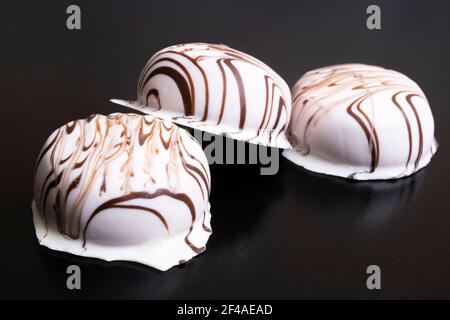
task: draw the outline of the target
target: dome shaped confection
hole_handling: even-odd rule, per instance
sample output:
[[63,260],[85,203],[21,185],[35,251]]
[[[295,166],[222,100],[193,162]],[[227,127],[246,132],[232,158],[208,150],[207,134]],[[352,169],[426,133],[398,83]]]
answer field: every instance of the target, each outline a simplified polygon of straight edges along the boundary
[[149,116],[116,113],[108,116],[92,115],[86,119],[73,121],[56,130],[46,141],[37,161],[34,184],[33,214],[37,237],[40,244],[55,250],[63,251],[82,256],[94,257],[106,260],[125,260],[138,262],[163,270],[188,260],[203,251],[211,232],[209,207],[210,175],[207,160],[200,146],[187,131],[171,123]]
[[221,134],[234,139],[280,148],[291,148],[285,135],[291,112],[291,97],[289,87],[282,78],[269,67],[254,57],[224,45],[193,43],[173,46],[163,49],[152,56],[143,69],[138,81],[137,100],[133,102],[115,99],[111,101],[190,127],[215,134]]
[[427,100],[419,85],[401,73],[379,67],[360,64],[347,64],[327,67],[311,71],[302,76],[293,89],[293,110],[288,133],[293,149],[282,152],[286,158],[311,171],[353,179],[363,180],[378,179],[395,179],[413,174],[428,164],[437,148],[437,144],[434,138],[434,120]]

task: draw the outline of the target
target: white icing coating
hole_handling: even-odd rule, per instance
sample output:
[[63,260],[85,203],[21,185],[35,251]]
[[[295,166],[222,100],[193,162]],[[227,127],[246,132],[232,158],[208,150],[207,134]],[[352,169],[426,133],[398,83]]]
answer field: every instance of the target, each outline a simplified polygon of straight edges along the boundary
[[82,256],[94,257],[106,260],[125,260],[138,262],[163,270],[188,260],[205,249],[205,245],[211,233],[209,206],[210,174],[206,157],[201,147],[188,132],[167,121],[148,116],[115,113],[108,116],[94,115],[86,119],[73,121],[56,130],[45,143],[37,162],[34,185],[33,213],[37,237],[41,245]]
[[289,87],[282,78],[269,67],[254,57],[224,45],[193,43],[173,46],[163,49],[152,56],[142,71],[138,83],[138,97],[136,102],[114,99],[110,101],[168,120],[197,129],[215,134],[221,134],[234,139],[280,148],[291,148],[285,134],[291,114],[291,97]]
[[293,108],[289,131],[289,137],[294,150],[284,150],[283,155],[288,159],[309,170],[321,173],[360,180],[383,179],[395,179],[413,174],[428,164],[437,148],[437,144],[434,138],[434,120],[427,100],[419,85],[401,73],[379,67],[360,64],[347,64],[321,68],[306,73],[293,87]]

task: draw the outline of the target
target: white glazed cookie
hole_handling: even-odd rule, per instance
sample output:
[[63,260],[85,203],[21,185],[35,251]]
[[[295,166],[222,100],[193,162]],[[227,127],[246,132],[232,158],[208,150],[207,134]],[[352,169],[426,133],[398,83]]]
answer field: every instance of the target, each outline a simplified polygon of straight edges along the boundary
[[289,136],[293,149],[284,151],[283,156],[306,169],[320,173],[361,180],[380,179],[395,179],[413,174],[428,164],[437,148],[437,144],[434,138],[434,120],[427,100],[419,85],[401,73],[379,67],[360,64],[347,64],[321,68],[307,73],[297,82],[293,89],[293,110],[289,130]]
[[269,67],[254,57],[224,45],[195,43],[172,46],[164,49],[152,56],[143,69],[138,81],[137,101],[111,100],[116,103],[130,107],[155,116],[197,129],[215,134],[221,134],[231,138],[278,148],[291,148],[285,135],[291,114],[291,97],[289,87],[282,78]]
[[110,260],[125,260],[138,262],[163,270],[183,262],[202,252],[211,233],[209,208],[210,174],[206,157],[200,146],[187,131],[171,123],[149,116],[116,113],[108,116],[94,115],[82,120],[72,121],[53,132],[44,145],[37,161],[34,184],[34,200],[32,205],[37,237],[41,245],[78,255]]

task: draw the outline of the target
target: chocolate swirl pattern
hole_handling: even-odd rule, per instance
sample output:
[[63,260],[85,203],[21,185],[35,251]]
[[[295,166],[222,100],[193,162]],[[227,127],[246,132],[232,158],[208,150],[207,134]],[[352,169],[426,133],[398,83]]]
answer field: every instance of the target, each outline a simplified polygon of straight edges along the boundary
[[93,115],[86,119],[73,121],[53,132],[43,147],[36,164],[33,209],[37,236],[41,244],[53,249],[108,260],[129,260],[143,263],[162,270],[166,270],[180,261],[189,259],[205,250],[205,245],[211,232],[209,208],[210,176],[207,160],[201,148],[188,132],[171,123],[148,116],[115,113],[108,116]]
[[221,134],[236,139],[268,146],[283,148],[291,148],[285,134],[291,114],[291,97],[289,88],[283,79],[270,68],[259,60],[247,54],[223,45],[199,43],[172,46],[164,49],[152,56],[143,69],[138,81],[137,102],[113,99],[111,101],[184,125],[215,134]]
[[289,130],[289,137],[294,150],[284,152],[285,156],[292,161],[312,171],[354,179],[394,179],[410,175],[427,165],[438,147],[434,137],[434,123],[432,114],[425,95],[416,83],[401,73],[379,67],[360,64],[347,64],[321,68],[308,72],[297,82],[293,89],[293,110]]

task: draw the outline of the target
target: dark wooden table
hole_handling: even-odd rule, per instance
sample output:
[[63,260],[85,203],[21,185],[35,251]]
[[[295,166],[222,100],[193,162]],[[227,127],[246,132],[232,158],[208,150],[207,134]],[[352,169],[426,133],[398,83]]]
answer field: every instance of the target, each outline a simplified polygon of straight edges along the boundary
[[[450,298],[450,175],[449,171],[450,123],[450,6],[442,1],[376,1],[382,11],[382,30],[372,31],[366,28],[366,9],[371,1],[122,1],[78,1],[82,14],[82,30],[69,32],[66,27],[66,11],[69,1],[16,2],[2,6],[1,86],[2,112],[1,198],[0,297],[5,298]],[[35,238],[30,209],[34,162],[45,139],[56,128],[73,119],[85,117],[93,113],[129,111],[107,101],[111,97],[135,98],[136,82],[141,68],[153,52],[169,45],[195,41],[224,43],[253,55],[270,65],[291,85],[305,72],[317,67],[339,63],[358,62],[384,66],[405,73],[420,84],[428,98],[434,114],[439,150],[429,166],[412,177],[395,182],[353,183],[309,173],[282,159],[279,173],[274,176],[260,176],[258,165],[212,165],[212,222],[214,230],[206,252],[183,267],[176,267],[164,273],[132,263],[108,263],[51,252],[39,246]],[[69,292],[66,287],[66,267],[77,263],[82,269],[82,290]],[[380,265],[382,289],[369,291],[366,287],[366,267],[372,264]]]

